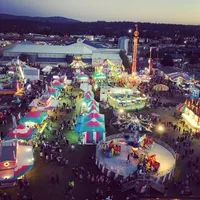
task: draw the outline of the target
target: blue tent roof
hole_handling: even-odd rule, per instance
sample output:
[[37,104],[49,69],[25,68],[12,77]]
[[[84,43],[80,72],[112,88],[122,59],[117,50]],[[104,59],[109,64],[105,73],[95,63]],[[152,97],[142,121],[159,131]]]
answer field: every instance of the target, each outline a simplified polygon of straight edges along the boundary
[[76,124],[75,129],[75,133],[80,133],[81,124]]
[[81,125],[79,131],[80,132],[106,132],[105,127],[105,126],[102,122],[102,125],[97,127],[95,126],[93,127],[85,125]]

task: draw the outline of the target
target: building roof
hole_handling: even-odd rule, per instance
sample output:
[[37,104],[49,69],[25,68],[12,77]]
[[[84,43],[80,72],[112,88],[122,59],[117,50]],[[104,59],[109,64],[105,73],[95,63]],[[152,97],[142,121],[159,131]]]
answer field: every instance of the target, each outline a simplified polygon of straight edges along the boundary
[[87,40],[84,40],[83,43],[87,45],[91,46],[98,49],[101,48],[106,48],[102,45],[93,43]]
[[46,54],[50,53],[67,54],[92,54],[92,51],[97,49],[104,48],[103,46],[96,44],[93,43],[87,40],[84,40],[78,39],[77,42],[73,42],[66,46],[52,45],[43,45],[25,44],[17,44],[10,49],[6,50],[5,53],[7,52],[12,53],[12,52],[19,53],[42,53]]
[[65,46],[56,46],[58,45],[53,46],[45,45],[28,45],[18,44],[14,46],[14,47],[10,49],[5,51],[6,54],[6,52],[11,53],[27,53],[52,54],[88,54],[92,54],[92,48],[88,48],[88,46],[85,46],[79,43],[76,43],[71,45]]

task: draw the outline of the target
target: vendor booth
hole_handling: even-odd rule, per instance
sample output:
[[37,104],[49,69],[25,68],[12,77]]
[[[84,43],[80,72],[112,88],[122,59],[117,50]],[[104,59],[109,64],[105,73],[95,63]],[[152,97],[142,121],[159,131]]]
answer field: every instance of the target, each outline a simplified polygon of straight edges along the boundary
[[27,141],[31,139],[33,135],[37,132],[37,129],[35,128],[29,128],[22,124],[21,124],[16,127],[16,128],[9,132],[6,138],[7,139],[12,139],[25,140]]
[[[99,120],[95,118],[91,118],[88,122],[87,120],[91,117],[87,116],[83,118],[83,123],[79,124],[77,124],[76,129],[76,130],[79,134],[79,141],[83,144],[95,144],[102,140],[105,140],[105,127],[104,118],[100,117]],[[102,122],[99,121],[101,120]],[[85,120],[87,121],[84,121]]]
[[20,119],[19,124],[23,124],[27,126],[28,127],[35,127],[33,126],[38,125],[42,124],[42,123],[48,116],[48,114],[46,112],[36,111],[32,111],[27,114],[27,115]]
[[33,151],[33,147],[31,146],[22,144],[20,141],[16,140],[7,140],[9,141],[4,141],[0,143],[0,183],[1,187],[3,187],[10,186],[15,184],[17,179],[19,179],[33,167],[34,162]]
[[188,98],[185,102],[185,106],[183,110],[182,116],[187,123],[188,125],[189,123],[189,129],[200,130],[200,101],[197,99]]
[[49,94],[46,94],[42,95],[39,99],[35,99],[30,103],[29,107],[32,108],[30,107],[34,107],[39,111],[45,111],[52,110],[58,107],[59,102],[60,101],[55,99]]

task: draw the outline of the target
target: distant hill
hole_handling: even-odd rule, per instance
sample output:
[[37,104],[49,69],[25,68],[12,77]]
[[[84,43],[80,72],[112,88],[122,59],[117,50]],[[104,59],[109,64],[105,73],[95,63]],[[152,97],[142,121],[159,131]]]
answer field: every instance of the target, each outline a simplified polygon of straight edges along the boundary
[[35,21],[41,22],[56,23],[75,23],[80,22],[80,21],[68,18],[55,16],[56,17],[38,17],[22,16],[18,16],[6,14],[0,14],[0,20],[18,20]]
[[0,32],[6,33],[9,32],[13,32],[21,34],[26,33],[31,33],[29,32],[49,35],[50,34],[58,34],[62,36],[66,34],[79,34],[104,35],[110,37],[130,36],[127,31],[131,28],[134,29],[136,24],[138,24],[140,35],[140,37],[151,38],[158,38],[162,36],[170,37],[174,37],[176,35],[186,37],[184,36],[189,36],[200,35],[200,26],[189,25],[173,24],[150,23],[146,22],[132,22],[122,21],[108,22],[104,21],[88,22],[84,22],[68,18],[60,17],[37,17],[21,16],[17,16],[5,14],[0,14]]

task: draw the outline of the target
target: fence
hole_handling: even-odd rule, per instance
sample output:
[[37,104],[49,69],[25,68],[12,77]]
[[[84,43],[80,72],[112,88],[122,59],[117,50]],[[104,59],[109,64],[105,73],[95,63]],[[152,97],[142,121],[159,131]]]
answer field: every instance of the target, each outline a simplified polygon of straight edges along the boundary
[[[175,164],[169,169],[156,173],[152,174],[153,177],[161,177],[167,175],[165,174],[169,174],[169,173],[174,171],[176,163],[176,154],[172,148],[167,144],[166,143],[155,138],[154,139],[155,143],[156,143],[164,147],[165,148],[171,153],[175,160]],[[116,134],[106,137],[106,141],[114,140],[115,139],[122,138],[127,134],[123,133],[118,133],[120,134]],[[101,145],[101,141],[96,147],[96,153],[97,151]],[[104,164],[105,166],[105,163]]]

